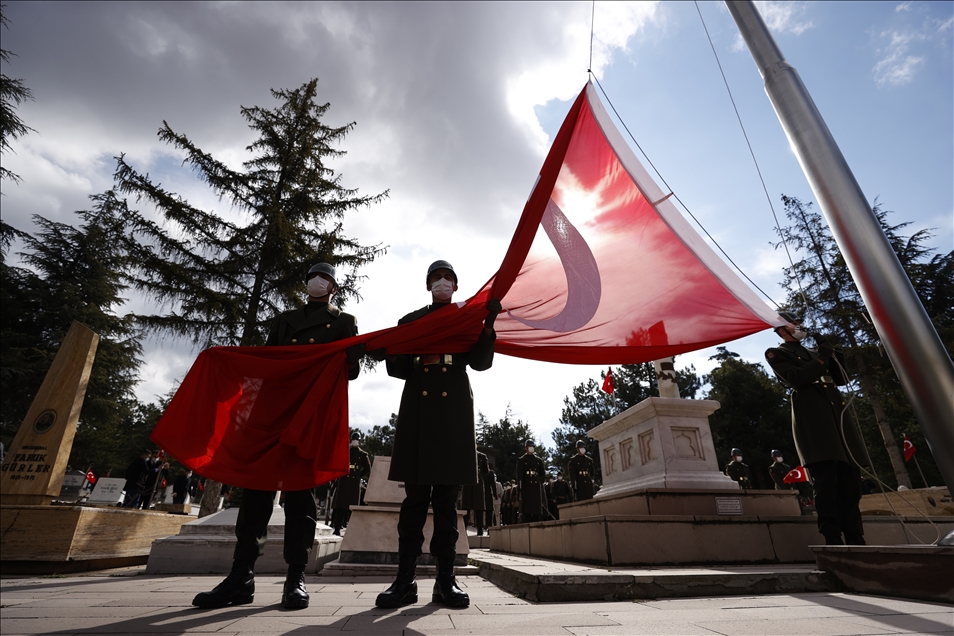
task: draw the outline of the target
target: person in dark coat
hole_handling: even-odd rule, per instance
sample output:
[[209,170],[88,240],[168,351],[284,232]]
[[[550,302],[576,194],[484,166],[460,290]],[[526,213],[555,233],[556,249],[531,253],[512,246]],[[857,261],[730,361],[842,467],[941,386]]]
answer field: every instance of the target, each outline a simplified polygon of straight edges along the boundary
[[489,536],[489,528],[499,524],[499,520],[495,522],[495,516],[499,518],[499,494],[497,490],[498,485],[496,473],[493,469],[490,469],[482,480],[484,491],[483,493],[485,506],[485,524]]
[[768,468],[769,473],[773,481],[776,490],[791,490],[795,489],[794,484],[790,484],[783,482],[784,478],[792,469],[788,464],[784,463],[784,458],[782,452],[777,449],[773,449],[771,453],[773,461]]
[[[324,344],[358,335],[356,318],[328,302],[337,289],[335,268],[327,263],[319,263],[310,269],[306,278],[309,300],[303,307],[281,313],[272,322],[265,346]],[[268,524],[274,505],[275,491],[245,489],[240,506],[235,531],[238,540],[234,551],[232,571],[224,581],[211,591],[197,594],[192,605],[208,608],[251,603],[254,595],[254,562],[264,553]],[[308,606],[309,598],[304,581],[304,573],[314,541],[317,522],[317,507],[312,489],[297,491],[284,491],[284,558],[289,567],[282,595],[282,606],[288,609],[301,609]],[[347,349],[349,379],[354,380],[360,372],[360,360],[364,353],[364,346],[359,344]]]
[[592,499],[594,494],[594,483],[595,463],[593,459],[586,454],[586,442],[579,439],[576,443],[576,453],[568,463],[566,471],[571,489],[573,493],[574,501],[580,501]]
[[546,469],[543,460],[534,454],[534,442],[528,438],[525,443],[526,453],[517,460],[516,468],[517,480],[517,494],[519,503],[520,523],[540,521],[542,517],[545,503],[543,484]]
[[[499,300],[493,299],[487,303],[488,314],[477,340],[469,350],[417,355],[392,355],[387,357],[387,374],[405,381],[395,432],[389,480],[405,483],[405,497],[399,514],[399,565],[397,577],[393,584],[376,598],[377,607],[392,608],[417,602],[415,567],[423,545],[423,531],[429,505],[433,507],[435,524],[429,551],[437,559],[437,574],[432,600],[453,607],[468,607],[470,598],[455,584],[454,567],[458,535],[456,503],[462,484],[477,484],[478,476],[473,396],[466,368],[482,371],[492,367],[495,341],[494,321],[501,308]],[[426,286],[432,297],[432,303],[401,318],[398,325],[410,323],[436,311],[452,312],[458,308],[450,305],[453,293],[458,289],[458,279],[450,262],[438,260],[427,269]]]
[[141,509],[145,510],[149,508],[158,491],[163,488],[162,483],[168,476],[170,464],[160,460],[155,462],[148,474],[144,487],[140,505]]
[[741,489],[749,489],[753,488],[752,476],[750,467],[744,463],[741,449],[737,448],[731,449],[732,460],[726,465],[725,474],[738,483]]
[[562,472],[558,472],[556,480],[550,484],[550,496],[552,503],[550,510],[554,519],[559,520],[560,516],[558,506],[571,502],[571,489],[565,480]]
[[774,329],[784,342],[779,347],[767,349],[765,358],[780,381],[791,390],[793,434],[801,465],[807,468],[813,486],[818,528],[828,545],[852,544],[864,545],[862,518],[858,507],[861,497],[860,465],[871,465],[860,433],[851,419],[844,416],[844,401],[836,386],[846,384],[840,352],[836,352],[829,340],[816,335],[817,351],[808,350],[799,342],[809,334],[802,328],[800,318],[787,312],[779,313],[790,325]]
[[477,528],[477,536],[483,536],[485,512],[486,508],[485,493],[487,476],[489,471],[489,465],[487,455],[477,450],[478,483],[462,485],[461,498],[461,509],[468,511],[471,524]]
[[351,436],[349,474],[336,480],[333,501],[332,523],[334,530],[334,534],[340,536],[341,529],[350,517],[350,510],[352,505],[359,505],[361,494],[361,481],[369,477],[371,469],[371,462],[369,454],[360,447],[360,435],[356,430]]
[[191,483],[193,472],[192,470],[188,470],[177,478],[173,484],[173,504],[184,504],[187,495],[190,493]]
[[124,486],[125,494],[122,508],[138,508],[141,501],[142,494],[151,469],[150,459],[152,455],[152,450],[144,450],[140,455],[130,463],[126,470],[126,482]]

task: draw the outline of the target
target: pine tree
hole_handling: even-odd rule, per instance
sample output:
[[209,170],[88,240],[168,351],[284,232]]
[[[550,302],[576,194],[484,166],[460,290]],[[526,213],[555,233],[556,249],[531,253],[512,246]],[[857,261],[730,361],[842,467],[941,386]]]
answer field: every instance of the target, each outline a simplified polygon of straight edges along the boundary
[[[356,124],[332,127],[321,122],[331,105],[316,103],[317,78],[293,90],[272,90],[272,96],[281,102],[275,109],[241,107],[241,114],[258,136],[246,149],[251,156],[240,171],[231,169],[163,122],[158,138],[186,154],[185,161],[232,209],[249,219],[247,224],[232,223],[213,211],[202,210],[136,171],[122,156],[117,158],[116,183],[120,190],[154,205],[162,219],[159,224],[136,215],[134,234],[143,240],[134,281],[135,287],[171,309],[165,314],[138,317],[149,331],[185,337],[202,346],[229,345],[253,346],[265,343],[269,321],[278,313],[303,304],[307,268],[320,261],[337,265],[339,288],[335,301],[339,306],[358,296],[359,268],[385,253],[382,245],[365,246],[343,234],[343,216],[382,201],[388,192],[364,197],[342,185],[342,177],[325,163],[346,153],[336,148]],[[206,484],[200,516],[216,511],[221,484],[209,480]]]
[[[16,113],[16,108],[25,101],[32,99],[32,92],[25,84],[22,79],[13,79],[0,72],[0,154],[11,151],[10,140],[15,140],[32,131]],[[8,179],[18,183],[20,177],[0,164],[0,181]],[[0,48],[0,60],[6,64],[10,64],[10,58],[16,54],[8,50]],[[0,28],[9,28],[9,21],[3,14],[4,5],[0,5]]]
[[199,345],[263,345],[269,321],[279,312],[301,305],[305,290],[305,274],[311,264],[324,261],[339,267],[339,289],[334,301],[340,305],[359,296],[357,270],[385,252],[381,245],[365,246],[343,234],[343,215],[383,201],[388,192],[365,197],[342,185],[342,177],[325,163],[346,153],[335,148],[354,127],[354,123],[335,128],[321,122],[331,105],[316,103],[317,78],[294,90],[272,90],[272,96],[283,103],[271,110],[259,107],[241,108],[241,114],[259,136],[247,149],[252,157],[243,163],[244,171],[233,170],[163,122],[158,138],[186,154],[185,162],[234,210],[250,219],[245,225],[228,221],[213,211],[200,210],[137,171],[120,155],[115,176],[119,189],[155,206],[163,221],[159,224],[137,216],[135,232],[145,242],[137,266],[136,288],[173,309],[162,315],[140,316],[141,323],[152,331],[187,337]]
[[140,406],[134,395],[141,355],[140,335],[132,316],[117,315],[124,303],[125,273],[130,265],[125,220],[131,214],[125,203],[111,191],[90,197],[94,204],[90,210],[77,212],[82,222],[76,227],[34,216],[38,231],[35,236],[21,235],[25,250],[20,256],[31,269],[4,267],[3,354],[2,399],[3,436],[14,435],[73,320],[81,322],[101,336],[87,388],[71,456],[71,464],[84,469],[92,465],[101,470],[124,465],[130,460],[122,455],[126,450],[115,445],[130,440],[130,429],[137,423]]

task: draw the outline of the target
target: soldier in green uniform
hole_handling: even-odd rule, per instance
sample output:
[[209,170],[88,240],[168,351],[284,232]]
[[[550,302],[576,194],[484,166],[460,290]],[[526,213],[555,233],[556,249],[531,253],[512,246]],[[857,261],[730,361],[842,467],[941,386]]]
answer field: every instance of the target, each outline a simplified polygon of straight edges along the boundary
[[860,434],[852,420],[844,415],[844,401],[836,386],[846,384],[840,357],[827,339],[815,335],[818,351],[808,350],[799,342],[809,334],[802,328],[800,317],[783,311],[780,316],[791,324],[774,330],[784,341],[780,346],[768,349],[765,354],[766,359],[780,381],[791,390],[792,415],[794,440],[801,464],[806,468],[812,481],[819,531],[830,546],[844,544],[864,545],[862,518],[858,506],[861,496],[860,465],[869,465],[870,461]]
[[726,465],[725,474],[738,483],[741,489],[748,489],[753,488],[752,477],[750,467],[742,462],[743,457],[741,449],[737,448],[731,449],[732,460]]
[[[265,346],[323,344],[357,335],[356,319],[328,302],[338,288],[334,266],[320,262],[310,269],[306,278],[309,300],[303,307],[281,313],[272,322]],[[192,605],[209,608],[251,603],[254,595],[254,562],[264,553],[268,524],[274,505],[275,492],[245,489],[239,510],[235,532],[238,540],[234,551],[232,571],[225,580],[211,591],[197,594]],[[289,567],[282,595],[282,606],[288,609],[301,609],[308,606],[309,600],[304,581],[304,573],[314,541],[317,522],[317,507],[312,490],[284,491],[284,557]],[[349,379],[354,380],[360,372],[360,359],[364,354],[364,345],[357,345],[348,349]]]
[[586,444],[584,440],[577,440],[576,445],[576,453],[568,463],[566,471],[575,502],[592,499],[594,495],[594,479],[595,465],[594,460],[586,454]]
[[[406,380],[397,421],[389,479],[405,483],[405,496],[398,520],[399,552],[398,574],[393,584],[376,598],[377,607],[392,608],[417,602],[416,562],[422,551],[428,506],[434,510],[434,530],[429,550],[437,562],[437,576],[431,600],[459,609],[469,605],[469,596],[456,585],[454,570],[458,532],[456,504],[462,484],[477,484],[478,476],[473,396],[466,368],[482,371],[492,366],[496,334],[492,326],[501,307],[498,299],[487,302],[488,314],[477,340],[469,350],[432,354],[387,356],[388,375]],[[432,297],[432,303],[401,318],[399,324],[409,323],[441,309],[448,309],[459,280],[450,262],[439,260],[431,264],[426,274],[426,286]]]
[[570,487],[565,480],[562,472],[558,472],[556,480],[550,484],[550,497],[552,501],[550,508],[551,513],[554,519],[559,520],[560,516],[559,510],[559,506],[570,502],[572,495]]
[[774,462],[768,468],[769,472],[775,485],[775,490],[790,490],[795,489],[794,484],[788,484],[783,481],[784,477],[792,470],[790,466],[784,462],[783,454],[780,450],[774,449],[771,453]]
[[519,523],[541,521],[545,501],[543,487],[546,469],[543,460],[534,454],[534,441],[529,439],[525,443],[525,454],[518,459],[516,465],[517,483],[520,517]]
[[360,448],[360,435],[356,430],[351,436],[349,474],[340,478],[335,481],[333,504],[332,523],[334,530],[333,534],[340,536],[342,526],[346,526],[349,518],[351,506],[359,504],[361,492],[361,480],[370,476],[371,464],[369,453]]

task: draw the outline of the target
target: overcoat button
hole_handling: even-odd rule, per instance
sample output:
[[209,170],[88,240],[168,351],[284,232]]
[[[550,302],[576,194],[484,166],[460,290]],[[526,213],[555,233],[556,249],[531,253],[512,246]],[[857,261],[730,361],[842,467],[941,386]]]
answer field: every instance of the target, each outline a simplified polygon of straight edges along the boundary
[[309,341],[309,343],[314,343],[314,338],[310,338]]
[[447,396],[447,392],[442,392],[442,396],[445,397]]
[[446,367],[442,367],[442,372],[446,372],[447,370],[447,368]]
[[294,343],[292,344],[297,343],[297,339],[292,339],[291,342]]
[[326,324],[326,328],[330,328],[331,327],[330,323],[328,324]]
[[426,390],[422,392],[423,397],[424,396],[427,396],[427,392]]
[[424,370],[425,373],[429,372],[429,368],[427,367],[425,367]]

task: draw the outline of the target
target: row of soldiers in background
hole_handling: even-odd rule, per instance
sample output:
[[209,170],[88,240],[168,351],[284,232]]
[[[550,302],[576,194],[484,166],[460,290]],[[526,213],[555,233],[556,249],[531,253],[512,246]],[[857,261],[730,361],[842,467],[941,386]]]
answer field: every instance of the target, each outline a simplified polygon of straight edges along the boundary
[[[772,463],[767,467],[767,471],[771,478],[775,490],[799,490],[799,503],[802,514],[811,514],[814,510],[814,502],[811,497],[811,492],[809,487],[803,484],[785,483],[784,478],[792,471],[792,467],[784,462],[784,457],[781,451],[774,448],[771,452]],[[725,474],[738,483],[742,490],[753,489],[760,487],[755,482],[751,468],[743,462],[742,450],[738,448],[731,449],[732,460],[725,466]]]
[[558,472],[556,478],[547,475],[544,461],[534,453],[535,448],[533,441],[528,439],[525,443],[525,454],[518,459],[516,468],[517,478],[509,488],[505,488],[502,514],[504,523],[526,523],[560,518],[558,505],[591,499],[595,493],[594,476],[594,460],[586,454],[586,443],[581,440],[576,443],[576,453],[567,466],[564,480],[564,473]]

